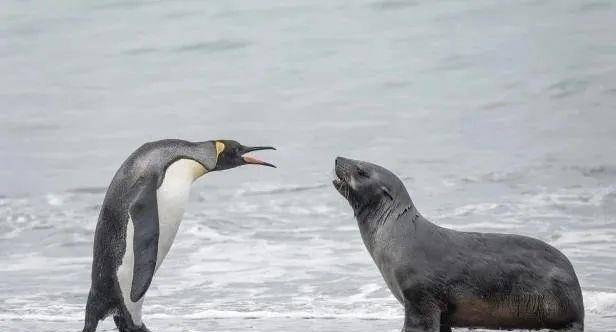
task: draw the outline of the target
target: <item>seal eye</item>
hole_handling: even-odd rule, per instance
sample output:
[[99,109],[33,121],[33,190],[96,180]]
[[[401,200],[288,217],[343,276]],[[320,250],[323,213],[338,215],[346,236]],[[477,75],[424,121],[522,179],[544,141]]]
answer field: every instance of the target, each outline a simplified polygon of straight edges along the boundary
[[361,168],[358,168],[357,171],[359,176],[367,178],[369,177],[369,173],[365,170]]
[[394,199],[388,188],[384,186],[381,187],[381,188],[383,192],[383,194],[389,198],[390,200],[394,200]]

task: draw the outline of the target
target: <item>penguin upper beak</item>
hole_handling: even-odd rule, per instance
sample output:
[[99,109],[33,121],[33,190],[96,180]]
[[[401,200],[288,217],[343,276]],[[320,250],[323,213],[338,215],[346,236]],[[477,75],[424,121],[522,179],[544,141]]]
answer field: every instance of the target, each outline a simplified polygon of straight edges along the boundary
[[243,152],[242,158],[246,164],[253,164],[267,166],[271,167],[276,168],[276,166],[270,163],[262,161],[252,156],[246,154],[253,151],[266,150],[277,150],[273,147],[269,146],[259,146],[257,147],[246,147]]

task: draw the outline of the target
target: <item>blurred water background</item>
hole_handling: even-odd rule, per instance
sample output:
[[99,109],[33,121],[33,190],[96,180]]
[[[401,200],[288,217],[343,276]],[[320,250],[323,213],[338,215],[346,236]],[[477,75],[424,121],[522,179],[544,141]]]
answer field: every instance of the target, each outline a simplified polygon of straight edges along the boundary
[[[192,140],[232,138],[248,145],[273,144],[279,150],[258,155],[279,165],[278,169],[247,167],[207,175],[194,186],[191,202],[173,247],[147,294],[143,319],[153,331],[398,331],[402,324],[402,307],[393,299],[363,246],[350,208],[331,186],[333,159],[338,155],[373,161],[392,169],[403,178],[420,212],[440,225],[460,230],[514,233],[535,236],[562,250],[572,261],[584,289],[588,331],[616,331],[616,3],[609,1],[411,1],[397,0],[267,1],[3,1],[0,5],[0,325],[2,331],[80,331],[89,282],[93,232],[105,189],[122,160],[145,141],[174,137]],[[104,331],[114,330],[110,318],[98,327]]]

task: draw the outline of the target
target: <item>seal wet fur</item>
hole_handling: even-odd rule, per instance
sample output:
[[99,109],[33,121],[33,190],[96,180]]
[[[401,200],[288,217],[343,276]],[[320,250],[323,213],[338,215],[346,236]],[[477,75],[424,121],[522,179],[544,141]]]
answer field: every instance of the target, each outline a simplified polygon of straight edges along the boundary
[[400,179],[386,169],[375,164],[338,157],[335,162],[336,178],[333,182],[336,189],[347,199],[354,211],[363,241],[392,293],[405,308],[404,331],[451,331],[451,327],[463,327],[497,329],[541,329],[583,331],[584,310],[581,289],[571,263],[559,250],[539,240],[519,235],[466,232],[461,232],[440,227],[430,222],[418,212]]

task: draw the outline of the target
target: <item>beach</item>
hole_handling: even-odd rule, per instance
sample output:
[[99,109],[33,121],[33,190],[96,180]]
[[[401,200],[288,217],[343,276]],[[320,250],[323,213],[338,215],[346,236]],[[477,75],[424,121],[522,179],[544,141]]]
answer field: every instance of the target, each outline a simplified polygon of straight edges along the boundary
[[[419,211],[437,225],[463,231],[512,233],[536,237],[561,250],[571,261],[582,286],[586,311],[586,331],[616,331],[616,47],[616,6],[609,2],[547,1],[414,2],[398,1],[304,1],[290,3],[225,1],[199,2],[41,2],[5,1],[0,16],[0,216],[0,331],[80,331],[90,282],[93,234],[106,188],[123,160],[144,142],[165,138],[201,141],[220,138],[233,139],[247,145],[274,145],[278,150],[255,153],[279,168],[245,167],[207,174],[196,182],[174,245],[150,286],[143,309],[143,320],[152,331],[400,331],[404,310],[391,294],[363,245],[351,208],[332,186],[334,157],[341,156],[371,161],[389,168],[401,177]],[[100,323],[99,331],[114,331],[112,318]]]

